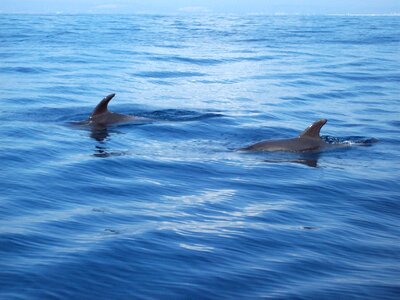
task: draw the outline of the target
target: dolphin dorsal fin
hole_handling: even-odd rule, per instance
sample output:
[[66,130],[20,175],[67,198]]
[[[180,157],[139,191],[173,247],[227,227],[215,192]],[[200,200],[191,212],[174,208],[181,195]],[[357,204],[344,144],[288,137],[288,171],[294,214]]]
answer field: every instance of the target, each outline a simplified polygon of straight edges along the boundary
[[107,96],[100,101],[93,111],[91,115],[91,117],[93,117],[97,115],[104,114],[102,113],[108,112],[108,104],[115,95],[115,93],[114,93]]
[[325,119],[321,119],[315,122],[303,131],[300,135],[300,137],[319,138],[320,138],[320,131],[323,126],[327,123],[327,120]]

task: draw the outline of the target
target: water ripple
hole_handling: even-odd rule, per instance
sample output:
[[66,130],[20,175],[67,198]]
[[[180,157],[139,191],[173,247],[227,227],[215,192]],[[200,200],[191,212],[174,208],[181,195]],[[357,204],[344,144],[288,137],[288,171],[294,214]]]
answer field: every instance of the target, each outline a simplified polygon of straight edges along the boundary
[[[398,39],[399,18],[391,16],[220,16],[210,15],[3,15],[0,20],[1,36],[0,153],[0,299],[156,299],[160,298],[217,299],[279,298],[309,299],[351,298],[368,299],[397,299],[399,288],[398,238],[399,152],[399,70]],[[276,153],[244,153],[236,150],[256,141],[295,137],[320,117],[330,120],[321,130],[324,142],[352,146],[316,154]],[[110,92],[119,95],[110,104],[111,111],[147,118],[152,121],[102,127],[72,124],[86,119],[100,100]]]

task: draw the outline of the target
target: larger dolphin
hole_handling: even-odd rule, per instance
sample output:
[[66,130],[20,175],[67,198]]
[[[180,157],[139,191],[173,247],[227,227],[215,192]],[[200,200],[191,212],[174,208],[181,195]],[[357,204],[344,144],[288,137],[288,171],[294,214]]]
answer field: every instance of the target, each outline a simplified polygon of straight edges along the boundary
[[[249,146],[239,150],[254,151],[275,151],[298,152],[318,152],[324,149],[332,147],[333,145],[327,143],[321,139],[320,135],[320,131],[323,126],[327,123],[327,119],[320,119],[312,124],[307,128],[297,137],[289,139],[284,139],[263,141]],[[338,146],[342,147],[346,145],[335,145],[336,147]]]

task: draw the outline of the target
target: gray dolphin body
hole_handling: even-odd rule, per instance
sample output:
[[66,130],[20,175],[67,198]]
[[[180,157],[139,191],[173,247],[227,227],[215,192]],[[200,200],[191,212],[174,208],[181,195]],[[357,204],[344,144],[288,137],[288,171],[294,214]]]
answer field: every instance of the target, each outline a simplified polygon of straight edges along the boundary
[[86,122],[90,125],[97,125],[104,126],[119,123],[129,122],[140,118],[133,116],[122,114],[111,112],[108,109],[108,105],[111,100],[115,95],[114,93],[107,96],[100,101],[93,111],[89,118]]
[[323,126],[327,123],[327,119],[322,119],[315,122],[307,128],[297,137],[289,139],[285,139],[265,141],[260,142],[241,149],[247,151],[275,151],[298,152],[318,152],[327,148],[330,148],[334,146],[323,141],[320,136],[320,131]]

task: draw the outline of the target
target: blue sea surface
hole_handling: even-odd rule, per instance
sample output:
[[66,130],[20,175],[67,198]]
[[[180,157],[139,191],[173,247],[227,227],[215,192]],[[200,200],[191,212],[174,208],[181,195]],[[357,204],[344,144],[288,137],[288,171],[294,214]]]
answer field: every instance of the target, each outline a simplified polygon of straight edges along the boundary
[[[0,23],[0,299],[400,299],[400,16],[360,16],[112,15],[3,15]],[[310,155],[291,153],[246,153],[238,149],[263,140],[294,137],[317,119],[329,119],[321,133],[326,142],[346,144],[350,147]],[[112,111],[149,118],[151,122],[122,124],[100,129],[70,124],[86,119],[99,101],[109,93],[117,93],[109,106]]]

